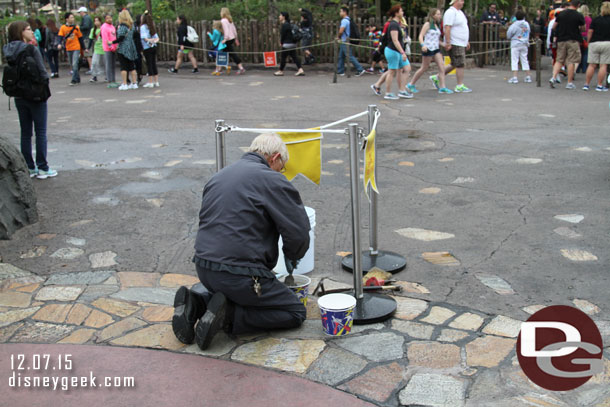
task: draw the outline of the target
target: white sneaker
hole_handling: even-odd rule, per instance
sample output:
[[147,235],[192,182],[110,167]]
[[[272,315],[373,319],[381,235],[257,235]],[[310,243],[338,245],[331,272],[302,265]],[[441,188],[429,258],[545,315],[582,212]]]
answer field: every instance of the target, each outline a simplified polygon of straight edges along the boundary
[[517,84],[519,82],[517,77],[513,77],[508,80],[509,85],[510,84]]
[[124,91],[129,90],[129,85],[123,84],[121,84],[118,88],[119,91]]
[[532,83],[532,79],[531,76],[526,76],[524,80],[525,83]]
[[572,83],[567,83],[566,88],[567,89],[571,90],[576,89],[576,86]]
[[154,83],[149,83],[151,82],[145,84],[144,83],[143,88],[152,88],[154,87]]
[[138,87],[137,83],[133,83],[129,85],[128,84],[128,89],[133,90],[139,89],[138,88]]
[[154,87],[160,87],[160,86],[159,82],[155,82],[154,85]]

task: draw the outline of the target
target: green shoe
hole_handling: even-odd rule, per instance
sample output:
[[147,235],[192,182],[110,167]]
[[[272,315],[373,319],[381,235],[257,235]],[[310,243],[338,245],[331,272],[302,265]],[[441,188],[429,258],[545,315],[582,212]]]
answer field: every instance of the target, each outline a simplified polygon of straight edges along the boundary
[[36,169],[28,169],[29,171],[30,178],[32,178],[38,175],[39,172],[38,169],[34,168]]
[[46,171],[42,170],[38,170],[38,174],[35,176],[39,179],[45,179],[50,177],[54,177],[58,175],[57,171],[54,170],[50,168]]
[[468,93],[472,92],[472,90],[464,85],[463,84],[455,87],[454,92],[459,93]]
[[121,84],[114,82],[112,82],[108,84],[107,88],[118,88],[120,85]]
[[431,75],[433,76],[429,76],[429,78],[432,82],[434,86],[437,90],[440,89],[440,82],[437,75]]

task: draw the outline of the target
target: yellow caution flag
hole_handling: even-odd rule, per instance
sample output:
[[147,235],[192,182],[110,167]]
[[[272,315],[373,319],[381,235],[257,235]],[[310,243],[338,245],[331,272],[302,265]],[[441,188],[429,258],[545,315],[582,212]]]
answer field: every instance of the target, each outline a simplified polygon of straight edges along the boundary
[[364,189],[368,199],[370,200],[368,193],[368,184],[370,183],[372,190],[379,194],[376,183],[375,172],[376,163],[375,162],[375,141],[376,131],[374,128],[366,138],[365,156],[364,177]]
[[[318,185],[320,184],[321,172],[321,145],[322,133],[292,133],[282,132],[278,133],[285,143],[289,154],[289,159],[285,166],[285,172],[283,173],[289,181],[292,181],[299,173]],[[319,130],[319,128],[315,128],[311,130]]]

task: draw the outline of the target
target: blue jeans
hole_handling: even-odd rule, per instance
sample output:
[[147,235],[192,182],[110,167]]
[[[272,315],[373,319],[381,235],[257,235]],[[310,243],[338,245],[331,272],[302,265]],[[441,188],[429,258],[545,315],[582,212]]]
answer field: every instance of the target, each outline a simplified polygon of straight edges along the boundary
[[48,50],[46,55],[50,67],[51,73],[53,73],[57,74],[58,72],[59,63],[58,58],[59,51],[56,49],[52,49]]
[[[345,69],[344,65],[345,63],[345,57],[348,55],[346,43],[341,43],[339,49],[338,62],[337,71],[339,74],[343,74]],[[348,56],[349,60],[355,68],[357,72],[361,72],[363,69],[357,59],[352,54],[351,47],[350,47]]]
[[[35,169],[36,167],[40,170],[47,171],[49,169],[46,157],[47,155],[47,102],[34,102],[19,98],[15,98],[15,102],[18,112],[21,130],[21,151],[29,169]],[[36,162],[35,164],[32,155],[32,136],[33,126],[36,134]]]
[[74,51],[68,51],[68,60],[70,64],[72,71],[72,82],[80,83],[79,67],[80,51],[81,50],[78,50]]

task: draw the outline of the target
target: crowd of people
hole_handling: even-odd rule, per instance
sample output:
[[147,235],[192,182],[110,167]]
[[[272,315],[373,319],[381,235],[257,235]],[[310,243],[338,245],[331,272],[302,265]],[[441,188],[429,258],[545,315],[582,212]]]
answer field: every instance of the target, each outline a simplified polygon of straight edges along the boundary
[[588,91],[596,69],[598,71],[596,91],[604,92],[609,89],[606,85],[607,66],[610,62],[610,2],[603,2],[597,17],[593,18],[590,8],[578,0],[554,2],[549,11],[543,6],[537,10],[531,26],[526,20],[526,14],[520,5],[509,22],[504,22],[495,4],[491,4],[483,14],[481,23],[492,25],[509,25],[507,37],[511,42],[511,66],[513,74],[508,83],[518,83],[517,73],[518,63],[521,62],[522,69],[526,71],[525,82],[531,82],[527,57],[527,45],[534,38],[540,38],[553,59],[553,72],[549,82],[552,88],[561,83],[561,76],[567,76],[566,89],[577,89],[574,83],[575,73],[585,73],[585,80],[582,90]]
[[[148,75],[149,80],[143,87],[159,87],[156,56],[159,39],[152,16],[147,12],[133,18],[127,9],[119,12],[116,26],[111,13],[91,17],[85,7],[78,9],[82,21],[77,25],[74,13],[66,12],[64,16],[64,23],[58,28],[56,21],[50,17],[44,25],[40,20],[29,19],[25,22],[33,29],[34,37],[27,42],[38,48],[43,61],[48,63],[51,79],[59,79],[59,57],[61,52],[65,53],[70,69],[71,79],[69,85],[74,86],[81,83],[81,69],[86,70],[85,74],[91,76],[89,83],[106,82],[108,88],[117,88],[121,90],[137,89],[144,75]],[[116,82],[116,66],[117,58],[120,66],[121,83]]]

